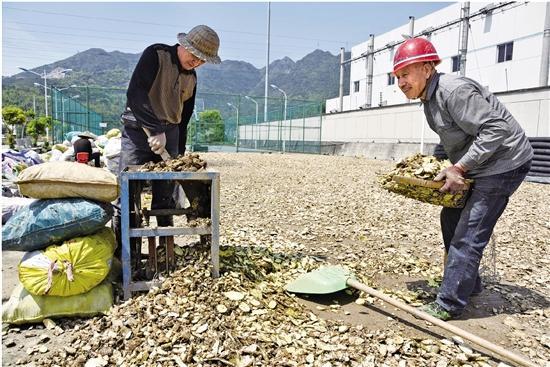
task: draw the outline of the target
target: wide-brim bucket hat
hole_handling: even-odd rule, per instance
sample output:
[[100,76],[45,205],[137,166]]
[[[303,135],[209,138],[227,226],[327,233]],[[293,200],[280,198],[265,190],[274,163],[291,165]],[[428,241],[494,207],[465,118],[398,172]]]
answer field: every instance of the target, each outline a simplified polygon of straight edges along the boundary
[[218,51],[220,42],[218,35],[213,29],[205,25],[196,26],[187,33],[180,33],[176,36],[180,45],[197,57],[202,60],[209,63],[218,64],[222,62],[218,55]]
[[97,135],[94,134],[88,131],[86,131],[79,133],[77,136],[81,138],[90,139],[97,139]]

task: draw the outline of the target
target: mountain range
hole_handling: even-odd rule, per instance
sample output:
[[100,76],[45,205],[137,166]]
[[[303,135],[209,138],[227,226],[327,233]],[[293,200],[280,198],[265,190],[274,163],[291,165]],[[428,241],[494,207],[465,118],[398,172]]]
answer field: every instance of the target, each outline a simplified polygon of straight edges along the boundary
[[[98,48],[92,48],[59,61],[31,69],[41,75],[44,69],[48,75],[48,84],[60,88],[77,85],[125,90],[140,54],[133,54],[116,51],[109,52]],[[339,55],[333,55],[329,52],[317,49],[295,62],[287,57],[271,62],[269,66],[269,82],[276,85],[287,93],[289,99],[313,100],[321,102],[328,98],[337,97],[339,88]],[[257,96],[264,96],[265,67],[259,69],[247,62],[235,60],[223,60],[220,65],[206,64],[197,69],[198,79],[198,93],[212,93]],[[3,88],[2,99],[4,106],[14,104],[28,109],[33,107],[33,96],[41,97],[33,83],[43,83],[43,79],[32,73],[22,72],[9,77],[2,77]],[[90,108],[101,113],[120,115],[120,106],[114,106],[112,112],[108,106],[96,105],[95,98],[90,104]],[[349,71],[344,77],[344,94],[348,94],[349,84]],[[280,96],[280,92],[270,89],[270,96]],[[71,69],[70,73],[61,73],[62,69]]]

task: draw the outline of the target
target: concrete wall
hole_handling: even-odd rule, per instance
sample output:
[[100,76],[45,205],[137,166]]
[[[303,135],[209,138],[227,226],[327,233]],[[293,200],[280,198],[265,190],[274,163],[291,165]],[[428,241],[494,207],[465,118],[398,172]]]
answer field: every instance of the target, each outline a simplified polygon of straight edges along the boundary
[[[321,135],[323,141],[360,142],[415,142],[438,143],[439,139],[435,133],[430,130],[425,119],[422,107],[419,102],[394,106],[380,107],[369,109],[324,115]],[[528,136],[550,136],[550,87],[502,93],[495,93],[500,101],[504,103],[511,113],[525,130]]]
[[[514,3],[516,4],[471,19],[466,67],[466,76],[474,79],[496,92],[538,87],[542,52],[542,41],[545,15],[547,7],[545,2]],[[401,104],[408,101],[395,84],[388,84],[388,73],[392,72],[393,58],[397,46],[375,54],[373,74],[372,106]],[[457,24],[432,33],[429,37],[434,44],[442,61],[437,68],[440,72],[452,73],[452,57],[459,55],[460,33],[460,26]],[[350,80],[350,95],[344,97],[344,111],[357,109],[366,103],[366,59],[362,58],[351,63]],[[415,34],[460,18],[462,3],[455,3],[415,21]],[[375,35],[375,51],[393,42],[402,40],[402,34],[408,34],[408,22],[401,26],[381,35]],[[497,45],[513,41],[513,60],[497,63]],[[367,41],[351,48],[351,57],[356,58],[367,51]],[[338,110],[339,98],[327,99],[326,111]],[[470,14],[474,13],[490,3],[470,2]],[[354,91],[354,82],[359,82],[359,91]]]
[[[337,113],[297,120],[259,124],[254,128],[250,126],[240,126],[240,141],[255,139],[263,141],[275,141],[281,139],[289,145],[300,141],[314,144],[321,139],[322,153],[364,156],[371,158],[398,159],[416,152],[431,153],[440,139],[427,125],[421,104],[413,103]],[[496,94],[509,110],[530,137],[550,136],[550,87],[500,93]]]

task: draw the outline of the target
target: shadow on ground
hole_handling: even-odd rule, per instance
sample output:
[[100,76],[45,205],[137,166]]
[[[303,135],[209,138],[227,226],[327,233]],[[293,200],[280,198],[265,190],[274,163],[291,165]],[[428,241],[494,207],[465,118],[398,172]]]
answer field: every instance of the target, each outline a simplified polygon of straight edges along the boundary
[[[519,314],[539,309],[545,309],[550,307],[550,299],[540,293],[528,288],[502,282],[491,282],[486,285],[482,293],[477,296],[472,296],[464,312],[459,319],[472,319],[485,318],[499,314]],[[407,289],[413,291],[421,290],[430,294],[431,298],[426,301],[434,301],[437,294],[437,289],[429,286],[427,280],[418,280],[416,281],[406,282]]]

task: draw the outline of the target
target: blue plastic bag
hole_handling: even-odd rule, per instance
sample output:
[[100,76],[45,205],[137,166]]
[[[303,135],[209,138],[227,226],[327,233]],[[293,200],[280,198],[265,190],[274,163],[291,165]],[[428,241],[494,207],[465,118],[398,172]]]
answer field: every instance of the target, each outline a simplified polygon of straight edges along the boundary
[[72,141],[73,137],[77,136],[83,133],[80,131],[69,131],[71,132],[67,132],[64,137],[66,138],[64,139],[70,142]]
[[48,199],[38,200],[27,207],[16,212],[5,224],[2,229],[2,250],[29,251],[42,249],[52,244],[57,243],[76,237],[89,235],[104,227],[113,215],[112,205],[108,203],[102,203],[80,198],[69,198],[65,199]]

